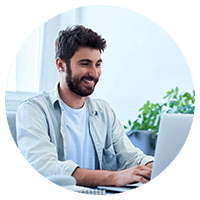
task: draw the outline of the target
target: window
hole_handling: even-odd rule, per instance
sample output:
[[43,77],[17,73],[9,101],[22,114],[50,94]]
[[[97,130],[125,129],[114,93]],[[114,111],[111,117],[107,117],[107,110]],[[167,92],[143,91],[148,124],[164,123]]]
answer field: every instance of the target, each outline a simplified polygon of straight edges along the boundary
[[22,46],[12,64],[8,78],[7,82],[6,91],[19,92],[30,92],[37,93],[39,90],[39,78],[41,67],[41,55],[42,43],[43,31],[43,27],[40,27],[35,31],[31,34]]
[[60,75],[55,64],[55,56],[54,43],[59,31],[64,29],[70,25],[79,24],[81,19],[82,9],[78,8],[65,13],[59,15],[53,18],[46,22],[39,28],[31,34],[22,46],[17,55],[11,67],[6,86],[6,91],[5,100],[6,110],[16,110],[19,103],[30,96],[34,96],[37,92],[52,90],[57,82],[60,81]]

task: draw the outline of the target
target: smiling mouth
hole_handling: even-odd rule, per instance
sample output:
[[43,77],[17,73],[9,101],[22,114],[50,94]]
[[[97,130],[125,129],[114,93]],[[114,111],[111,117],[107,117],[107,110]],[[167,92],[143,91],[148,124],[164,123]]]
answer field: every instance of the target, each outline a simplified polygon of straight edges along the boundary
[[83,81],[89,84],[93,84],[94,82],[94,80],[90,80],[84,79]]

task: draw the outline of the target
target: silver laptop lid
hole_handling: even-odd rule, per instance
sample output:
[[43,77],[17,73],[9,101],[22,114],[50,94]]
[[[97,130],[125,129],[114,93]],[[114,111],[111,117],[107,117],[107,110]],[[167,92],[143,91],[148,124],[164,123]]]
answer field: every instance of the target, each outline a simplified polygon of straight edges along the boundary
[[179,152],[183,146],[185,142],[190,131],[191,126],[193,121],[193,115],[191,114],[163,114],[161,118],[161,121],[159,129],[155,154],[155,159],[152,172],[151,179],[155,178],[155,177],[163,171],[172,162]]

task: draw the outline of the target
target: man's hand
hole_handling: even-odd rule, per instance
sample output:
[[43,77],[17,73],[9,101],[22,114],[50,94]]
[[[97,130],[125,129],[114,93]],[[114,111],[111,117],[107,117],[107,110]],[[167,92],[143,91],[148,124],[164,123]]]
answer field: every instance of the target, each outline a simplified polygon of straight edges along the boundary
[[152,169],[153,167],[153,161],[150,162],[145,165],[146,166]]
[[135,167],[129,169],[118,171],[116,172],[115,179],[115,186],[124,186],[128,184],[139,182],[143,183],[147,183],[150,179],[152,171],[150,165],[151,167],[150,162],[148,166],[143,165],[139,165]]
[[104,186],[125,186],[125,185],[134,183],[139,182],[146,183],[150,180],[152,169],[153,162],[150,162],[145,165],[138,165],[138,166],[123,170],[117,171],[97,170],[90,170],[82,169],[78,167],[75,170],[72,175],[76,180],[78,185],[89,187]]

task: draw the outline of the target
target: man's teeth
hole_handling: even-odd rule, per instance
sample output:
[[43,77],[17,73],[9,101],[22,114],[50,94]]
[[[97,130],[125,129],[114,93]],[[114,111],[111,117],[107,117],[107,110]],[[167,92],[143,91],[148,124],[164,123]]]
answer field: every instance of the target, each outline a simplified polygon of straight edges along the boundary
[[89,81],[89,80],[84,79],[85,82],[92,84],[93,82],[93,80]]

